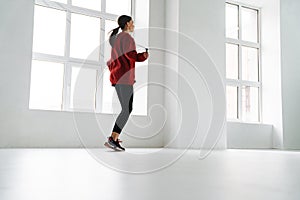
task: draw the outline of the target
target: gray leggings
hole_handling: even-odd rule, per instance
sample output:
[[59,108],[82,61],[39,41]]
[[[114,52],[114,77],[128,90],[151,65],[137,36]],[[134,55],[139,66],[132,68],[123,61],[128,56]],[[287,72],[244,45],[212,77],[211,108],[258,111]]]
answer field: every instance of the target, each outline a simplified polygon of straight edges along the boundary
[[113,129],[113,132],[119,133],[119,135],[127,122],[130,114],[132,112],[133,96],[133,86],[131,85],[116,84],[115,87],[117,93],[121,106],[122,110],[120,114],[118,116]]

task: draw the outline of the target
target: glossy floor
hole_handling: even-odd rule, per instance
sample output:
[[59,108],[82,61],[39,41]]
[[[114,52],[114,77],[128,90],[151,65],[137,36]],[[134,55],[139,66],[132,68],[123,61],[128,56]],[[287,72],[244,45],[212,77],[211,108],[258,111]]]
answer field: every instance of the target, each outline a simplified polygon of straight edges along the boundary
[[158,200],[162,199],[179,200],[199,199],[208,200],[300,200],[300,152],[285,151],[243,150],[235,150],[215,151],[211,153],[204,159],[199,159],[199,151],[195,150],[184,151],[168,149],[129,149],[125,152],[115,152],[105,149],[0,149],[0,200],[7,200],[142,200]]

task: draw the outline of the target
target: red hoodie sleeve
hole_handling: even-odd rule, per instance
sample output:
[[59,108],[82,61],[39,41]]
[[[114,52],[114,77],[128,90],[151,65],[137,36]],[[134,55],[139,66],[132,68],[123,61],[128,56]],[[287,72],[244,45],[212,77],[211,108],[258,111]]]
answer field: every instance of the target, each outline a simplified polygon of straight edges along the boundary
[[125,55],[127,59],[133,60],[137,62],[142,62],[146,60],[146,57],[144,57],[143,53],[137,53],[136,48],[135,42],[133,38],[129,35],[128,36],[122,43],[122,48]]

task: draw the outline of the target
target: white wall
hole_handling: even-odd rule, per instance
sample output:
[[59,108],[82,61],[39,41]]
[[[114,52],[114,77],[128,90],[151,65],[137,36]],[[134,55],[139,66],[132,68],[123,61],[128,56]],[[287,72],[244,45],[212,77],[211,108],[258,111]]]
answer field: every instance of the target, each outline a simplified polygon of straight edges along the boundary
[[[283,135],[282,126],[282,112],[281,89],[281,68],[280,61],[281,57],[280,52],[280,0],[238,0],[237,2],[256,7],[261,9],[261,62],[262,72],[262,124],[259,123],[250,125],[246,123],[236,123],[228,122],[228,148],[282,148]],[[272,131],[272,137],[270,137],[270,128]],[[260,141],[257,145],[254,141]],[[244,129],[246,131],[239,132]]]
[[[0,2],[0,42],[1,46],[0,53],[0,89],[1,93],[0,106],[1,110],[0,121],[0,147],[82,147],[82,142],[89,147],[102,147],[106,136],[110,134],[113,124],[115,116],[101,114],[97,115],[86,113],[72,113],[66,112],[34,111],[28,109],[32,47],[33,18],[34,8],[34,0],[7,0]],[[124,135],[122,139],[126,141],[124,145],[128,147],[161,147],[163,144],[163,136],[160,131],[161,123],[164,120],[160,110],[154,110],[150,114],[151,117],[145,117],[133,116],[125,130],[129,131],[135,136],[140,138],[135,138]],[[163,26],[164,4],[161,0],[150,0],[150,26]],[[148,104],[150,108],[154,104],[163,104],[163,94],[161,88],[149,88],[149,95]],[[163,74],[157,75],[150,67],[149,74],[149,81],[155,80],[162,82]],[[158,42],[163,43],[163,38],[154,36],[155,33],[150,33],[150,47],[152,42]],[[163,57],[154,54],[149,62],[163,62]],[[146,126],[146,128],[136,127],[136,123]],[[154,136],[152,136],[153,132],[159,132]],[[80,138],[76,131],[76,127],[79,132]],[[149,138],[146,140],[140,137]]]
[[272,138],[273,148],[281,149],[283,146],[282,114],[282,102],[281,73],[280,33],[280,0],[275,0],[271,2],[267,1],[261,6],[262,16],[262,30],[261,34],[262,44],[261,50],[262,56],[262,99],[262,120],[264,124],[273,124],[273,136]]
[[178,125],[180,109],[177,99],[176,100],[175,95],[178,96],[178,71],[179,59],[177,55],[179,50],[179,38],[177,33],[179,32],[179,0],[165,0],[165,26],[166,30],[164,30],[165,44],[165,53],[164,51],[165,59],[165,67],[164,65],[165,71],[164,70],[165,79],[164,84],[166,88],[164,94],[164,106],[168,114],[166,123],[164,129],[164,145],[169,147],[169,142],[172,141],[173,135],[179,129]]
[[300,1],[296,0],[281,0],[281,30],[282,62],[282,78],[283,112],[284,149],[300,149],[299,118],[300,120],[300,108],[299,104],[300,100],[300,66],[299,53],[300,41],[299,37],[300,33]]
[[[226,124],[220,135],[215,123],[210,127],[212,119],[214,121],[215,117],[221,117],[225,112],[214,113],[213,108],[225,106],[225,100],[215,98],[216,91],[212,90],[216,85],[221,86],[217,88],[224,94],[224,90],[223,83],[225,75],[225,62],[224,39],[225,22],[224,18],[225,14],[225,2],[222,0],[205,0],[199,1],[195,0],[179,1],[174,1],[170,0],[166,2],[166,27],[172,29],[173,31],[166,30],[166,48],[179,54],[175,56],[170,53],[166,52],[166,80],[165,84],[169,89],[173,89],[177,98],[166,92],[165,100],[166,108],[172,116],[168,118],[169,124],[166,128],[165,144],[167,147],[184,148],[188,147],[197,148],[208,149],[216,145],[216,148],[222,149],[226,148]],[[215,133],[214,131],[207,133],[210,128],[216,128]]]

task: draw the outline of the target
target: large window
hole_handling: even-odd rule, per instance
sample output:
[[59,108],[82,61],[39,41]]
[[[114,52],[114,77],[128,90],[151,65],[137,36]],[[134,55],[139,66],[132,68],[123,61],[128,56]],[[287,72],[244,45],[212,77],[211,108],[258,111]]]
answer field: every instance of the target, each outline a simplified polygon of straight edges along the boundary
[[[35,4],[34,13],[33,50],[31,77],[30,102],[29,109],[35,109],[65,111],[76,111],[110,113],[116,112],[119,110],[112,107],[118,103],[117,96],[109,80],[109,74],[106,63],[110,55],[110,47],[107,42],[108,38],[108,33],[117,26],[116,20],[119,15],[125,14],[135,17],[135,10],[133,6],[139,5],[133,0],[36,0]],[[136,108],[142,109],[134,109],[133,114],[146,115],[147,113],[147,87],[141,89],[146,92],[137,92],[135,96],[139,101],[134,102]],[[149,0],[143,0],[145,4]],[[143,76],[142,79],[147,78],[147,76]]]
[[261,73],[260,50],[260,10],[246,5],[228,2],[226,4],[226,81],[227,103],[227,118],[230,120],[248,122],[260,122],[261,116]]

